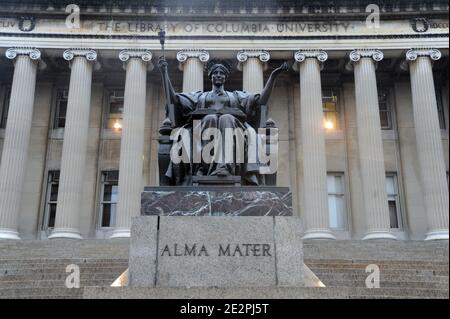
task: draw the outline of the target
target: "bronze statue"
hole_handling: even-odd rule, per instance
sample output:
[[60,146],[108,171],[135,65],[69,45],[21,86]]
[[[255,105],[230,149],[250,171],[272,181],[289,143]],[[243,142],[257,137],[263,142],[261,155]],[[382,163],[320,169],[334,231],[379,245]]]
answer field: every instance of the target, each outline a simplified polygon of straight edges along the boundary
[[[157,61],[162,77],[164,88],[169,99],[167,112],[168,118],[165,122],[166,128],[169,122],[172,127],[183,127],[191,133],[195,131],[194,122],[202,132],[210,128],[218,129],[225,137],[225,129],[240,129],[255,133],[244,136],[246,151],[251,143],[258,143],[250,136],[255,136],[259,128],[266,128],[266,121],[260,123],[261,118],[266,119],[265,108],[273,89],[275,80],[281,72],[288,70],[288,66],[286,62],[272,72],[264,88],[261,93],[251,93],[243,91],[225,91],[224,86],[231,70],[230,64],[223,60],[211,60],[207,66],[209,78],[212,84],[212,91],[185,93],[176,93],[171,83],[168,73],[168,64],[163,56]],[[217,176],[218,180],[230,176],[241,176],[241,184],[246,185],[265,185],[264,177],[259,170],[259,163],[252,163],[247,161],[247,154],[243,163],[228,163],[223,160],[225,150],[216,153],[221,159],[210,163],[183,163],[175,164],[171,161],[167,167],[164,178],[159,180],[164,184],[175,185],[192,185],[192,176]],[[201,141],[201,148],[210,141]],[[160,174],[165,172],[160,169]],[[193,148],[197,147],[193,144]]]

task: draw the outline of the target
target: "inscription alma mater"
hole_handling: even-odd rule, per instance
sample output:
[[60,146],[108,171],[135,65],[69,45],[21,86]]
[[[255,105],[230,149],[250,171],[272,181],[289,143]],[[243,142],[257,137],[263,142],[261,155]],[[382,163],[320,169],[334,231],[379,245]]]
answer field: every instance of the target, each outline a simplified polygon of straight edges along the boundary
[[232,257],[270,257],[272,256],[270,244],[220,244],[215,247],[211,247],[207,248],[204,244],[180,244],[176,243],[172,245],[165,245],[161,253],[161,256],[179,257],[186,256],[200,257],[202,256],[207,257],[211,256],[212,253],[217,256]]

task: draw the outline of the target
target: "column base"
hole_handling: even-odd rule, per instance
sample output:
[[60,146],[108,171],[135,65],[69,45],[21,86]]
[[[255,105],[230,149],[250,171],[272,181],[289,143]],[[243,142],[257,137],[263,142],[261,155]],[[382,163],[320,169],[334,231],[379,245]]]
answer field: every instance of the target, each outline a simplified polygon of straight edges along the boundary
[[16,231],[12,229],[0,229],[0,240],[20,240],[19,233]]
[[397,240],[397,238],[391,233],[387,231],[370,231],[361,239],[364,240]]
[[80,233],[77,229],[63,228],[55,228],[52,232],[48,239],[83,239]]
[[302,239],[305,240],[336,240],[336,238],[330,231],[326,230],[309,230],[311,231],[306,231]]
[[440,240],[449,240],[449,232],[448,230],[444,230],[442,231],[436,231],[428,232],[426,236],[425,241]]
[[109,238],[109,239],[122,238],[130,238],[131,236],[131,232],[129,228],[118,228],[114,230],[112,234]]

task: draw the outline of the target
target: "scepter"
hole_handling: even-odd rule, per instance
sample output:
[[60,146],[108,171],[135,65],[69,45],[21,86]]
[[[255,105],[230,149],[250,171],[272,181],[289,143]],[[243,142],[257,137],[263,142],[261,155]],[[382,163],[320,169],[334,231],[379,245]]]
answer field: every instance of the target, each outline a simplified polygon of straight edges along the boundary
[[[164,78],[164,83],[163,83],[165,91],[166,99],[166,101],[168,105],[172,103],[171,102],[169,90],[167,69],[164,71],[166,72]],[[158,33],[160,42],[162,49],[162,56],[164,59],[165,61],[165,37],[166,33],[165,31],[161,31]]]

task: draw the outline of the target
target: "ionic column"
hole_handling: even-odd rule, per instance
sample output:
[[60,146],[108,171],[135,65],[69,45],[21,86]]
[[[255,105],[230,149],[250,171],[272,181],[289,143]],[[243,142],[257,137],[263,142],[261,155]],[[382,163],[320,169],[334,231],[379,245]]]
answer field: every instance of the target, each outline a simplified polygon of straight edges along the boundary
[[147,67],[154,67],[151,63],[152,55],[149,51],[127,50],[122,50],[119,55],[119,59],[124,62],[126,70],[126,78],[124,98],[123,125],[122,129],[121,142],[119,172],[119,180],[118,184],[119,190],[116,219],[116,227],[110,238],[123,238],[130,237],[131,218],[140,214],[143,171],[144,139],[145,110],[146,100],[146,89]]
[[183,70],[183,92],[187,93],[191,92],[200,91],[204,91],[204,79],[203,75],[204,69],[204,64],[208,61],[210,56],[208,52],[204,50],[182,50],[177,53],[177,59],[180,63],[179,67],[182,72]]
[[88,133],[93,65],[97,57],[96,51],[87,49],[69,49],[64,52],[63,56],[65,60],[70,61],[71,72],[69,90],[68,102],[63,144],[61,163],[60,179],[56,214],[55,227],[52,233],[49,237],[51,239],[59,238],[82,239],[79,229],[83,183],[85,176],[86,155],[87,151]]
[[0,165],[0,239],[19,239],[18,224],[21,198],[25,174],[32,121],[33,108],[34,102],[36,77],[38,64],[41,54],[39,50],[28,48],[11,48],[6,51],[6,58],[14,60],[14,72],[4,141]]
[[306,228],[304,239],[335,239],[329,227],[328,197],[327,188],[327,174],[325,144],[325,135],[323,121],[323,113],[321,83],[321,64],[327,60],[328,56],[326,52],[322,51],[298,51],[295,53],[296,67],[300,74],[300,120],[302,148],[301,153],[296,156],[303,156],[303,181],[298,181],[303,183],[305,216],[306,222]]
[[379,107],[376,77],[376,62],[383,60],[383,53],[378,50],[355,50],[350,53],[350,58],[351,62],[348,66],[354,68],[356,103],[357,133],[360,164],[362,179],[363,197],[365,208],[367,232],[363,239],[397,239],[390,231],[390,219],[386,189],[386,175],[384,161],[384,156],[381,127],[379,113]]
[[428,225],[428,232],[425,240],[449,240],[449,196],[447,183],[445,162],[441,136],[432,67],[432,61],[437,60],[441,58],[441,51],[434,49],[411,49],[406,54],[406,58],[409,64],[415,129],[422,190],[424,195],[425,207]]
[[237,58],[239,63],[237,68],[243,72],[243,90],[248,92],[255,93],[259,93],[263,90],[264,84],[264,80],[263,73],[266,66],[266,63],[270,60],[270,56],[269,52],[262,50],[242,50],[237,54]]

